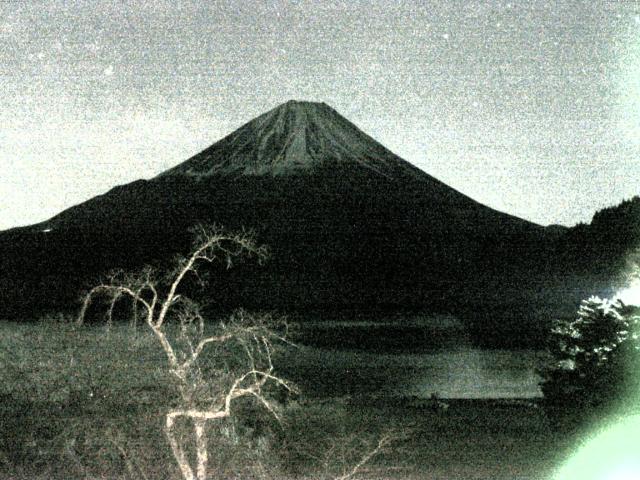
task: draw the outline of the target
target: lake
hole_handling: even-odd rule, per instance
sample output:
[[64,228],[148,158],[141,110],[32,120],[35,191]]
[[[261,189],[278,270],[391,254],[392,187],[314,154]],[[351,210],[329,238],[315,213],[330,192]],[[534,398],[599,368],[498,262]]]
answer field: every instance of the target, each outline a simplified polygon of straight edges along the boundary
[[[388,397],[399,396],[415,396],[427,398],[434,392],[443,398],[536,398],[541,396],[536,369],[544,363],[545,353],[539,350],[523,349],[517,350],[485,349],[472,345],[458,325],[446,324],[446,328],[434,332],[430,326],[410,325],[396,326],[353,322],[346,324],[305,325],[307,340],[313,336],[314,340],[289,351],[279,358],[277,365],[282,374],[297,382],[306,393],[323,396],[359,395]],[[353,339],[362,340],[363,348],[355,348]],[[374,337],[366,332],[375,332]],[[404,352],[402,345],[408,346]]]

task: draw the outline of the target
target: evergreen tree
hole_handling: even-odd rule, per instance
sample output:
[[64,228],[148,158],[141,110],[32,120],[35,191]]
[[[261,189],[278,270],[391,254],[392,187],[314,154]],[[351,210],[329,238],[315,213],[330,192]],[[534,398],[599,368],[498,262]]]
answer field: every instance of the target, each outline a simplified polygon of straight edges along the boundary
[[640,313],[637,307],[626,306],[621,300],[610,300],[592,297],[582,302],[574,320],[556,320],[550,336],[549,348],[552,358],[550,365],[541,372],[543,376],[542,390],[548,405],[587,415],[614,407],[628,400],[636,401],[640,384],[637,363],[640,356],[640,344],[639,335]]

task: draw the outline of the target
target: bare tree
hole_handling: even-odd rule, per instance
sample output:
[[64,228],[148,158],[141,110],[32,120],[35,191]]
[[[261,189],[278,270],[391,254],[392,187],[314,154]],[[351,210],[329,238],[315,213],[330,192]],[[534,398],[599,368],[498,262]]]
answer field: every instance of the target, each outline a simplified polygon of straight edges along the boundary
[[390,431],[385,431],[378,439],[377,444],[365,452],[357,462],[343,473],[335,478],[335,480],[348,480],[353,478],[358,475],[365,465],[378,455],[389,445],[394,441],[394,433]]
[[[114,306],[118,300],[125,297],[131,299],[136,317],[140,315],[161,346],[167,358],[169,372],[176,381],[181,404],[167,412],[165,422],[165,433],[184,480],[206,480],[209,454],[208,448],[207,425],[209,421],[230,417],[233,402],[242,397],[253,397],[278,419],[276,406],[263,391],[268,383],[279,385],[290,391],[294,387],[275,374],[272,359],[273,341],[286,341],[285,335],[278,335],[272,327],[274,321],[269,315],[254,316],[240,310],[227,322],[218,324],[214,333],[208,330],[198,304],[180,293],[180,288],[186,278],[193,277],[199,281],[201,265],[221,262],[229,269],[235,257],[252,256],[261,261],[266,257],[266,249],[258,245],[250,234],[230,234],[213,227],[198,227],[191,254],[177,259],[175,268],[166,276],[148,267],[136,274],[117,272],[87,293],[77,320],[81,325],[93,298],[99,296],[108,298],[107,322],[111,322]],[[239,370],[232,368],[222,360],[211,366],[211,357],[203,354],[208,349],[220,352],[225,349],[235,349],[243,354],[244,368]],[[176,432],[176,421],[186,419],[192,423],[196,455],[195,469],[188,459],[185,443]],[[177,323],[177,332],[166,327],[170,318]]]
[[329,435],[311,442],[297,440],[296,444],[286,446],[309,462],[307,466],[317,469],[313,477],[319,480],[349,480],[357,478],[364,474],[367,467],[376,457],[388,451],[389,447],[405,435],[392,428],[388,428],[379,433],[375,438],[369,433],[365,431]]

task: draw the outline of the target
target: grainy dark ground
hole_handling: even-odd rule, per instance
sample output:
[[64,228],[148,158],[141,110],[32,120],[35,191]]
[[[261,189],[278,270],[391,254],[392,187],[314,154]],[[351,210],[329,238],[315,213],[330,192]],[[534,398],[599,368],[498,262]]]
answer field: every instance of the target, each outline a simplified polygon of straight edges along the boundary
[[[237,420],[211,426],[211,478],[333,478],[345,472],[375,446],[377,439],[389,430],[397,439],[363,468],[357,478],[444,479],[547,479],[568,453],[574,439],[552,430],[542,408],[530,401],[466,400],[447,400],[448,408],[435,409],[414,399],[373,397],[325,398],[303,396],[284,407],[281,426],[251,405],[239,405]],[[0,354],[3,367],[0,388],[0,478],[35,478],[70,479],[103,478],[179,479],[178,473],[162,432],[163,414],[175,398],[163,367],[164,358],[151,337],[144,334],[132,335],[129,327],[117,326],[109,332],[97,327],[79,329],[67,324],[28,324],[0,323]]]
[[[371,414],[383,421],[387,419],[394,421],[408,434],[397,446],[394,456],[398,466],[403,466],[405,478],[453,479],[548,479],[568,452],[573,440],[567,435],[552,430],[543,410],[529,401],[449,400],[446,412],[412,407],[410,402],[400,402],[396,409],[389,406],[373,407]],[[389,464],[395,463],[390,457]]]

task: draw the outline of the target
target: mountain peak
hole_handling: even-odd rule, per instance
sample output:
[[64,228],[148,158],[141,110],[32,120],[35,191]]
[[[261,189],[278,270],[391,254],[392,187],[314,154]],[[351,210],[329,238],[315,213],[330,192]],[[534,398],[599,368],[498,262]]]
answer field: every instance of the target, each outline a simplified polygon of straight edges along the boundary
[[330,111],[337,114],[333,108],[323,102],[317,102],[291,99],[286,102],[279,105],[266,113],[281,112],[286,112],[302,114],[318,114],[323,111]]
[[343,165],[357,165],[386,176],[394,176],[401,171],[414,174],[417,169],[385,148],[325,103],[294,100],[289,100],[249,122],[218,142],[179,165],[161,174],[160,176],[179,175],[202,177],[217,175],[284,175],[308,173],[322,167],[334,168]]
[[315,102],[303,100],[290,99],[286,102],[282,104],[275,108],[276,110],[280,108],[284,108],[293,106],[308,107],[329,107],[325,102]]

